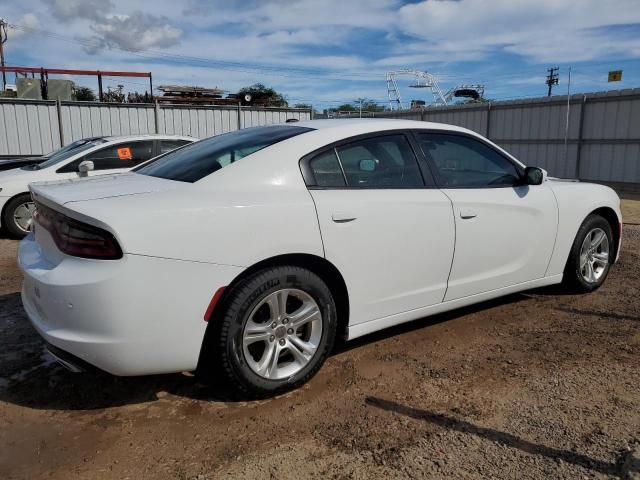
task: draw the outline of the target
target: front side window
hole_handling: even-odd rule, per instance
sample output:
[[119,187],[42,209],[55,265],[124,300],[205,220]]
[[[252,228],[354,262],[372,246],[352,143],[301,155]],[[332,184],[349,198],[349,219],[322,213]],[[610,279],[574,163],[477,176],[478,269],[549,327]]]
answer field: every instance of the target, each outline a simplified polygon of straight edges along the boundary
[[418,133],[419,143],[425,155],[432,161],[438,172],[443,188],[477,188],[508,187],[520,184],[521,174],[512,162],[501,154],[484,143],[469,137],[451,134],[429,133]]
[[232,163],[252,154],[257,151],[297,135],[314,130],[310,128],[288,125],[276,125],[272,126],[247,128],[205,139],[171,152],[156,160],[135,170],[135,173],[173,180],[193,183]]
[[72,172],[77,171],[79,164],[84,161],[92,161],[94,164],[94,171],[124,169],[129,169],[152,158],[153,154],[153,141],[149,141],[127,142],[114,145],[92,152],[66,165],[58,171],[59,173]]

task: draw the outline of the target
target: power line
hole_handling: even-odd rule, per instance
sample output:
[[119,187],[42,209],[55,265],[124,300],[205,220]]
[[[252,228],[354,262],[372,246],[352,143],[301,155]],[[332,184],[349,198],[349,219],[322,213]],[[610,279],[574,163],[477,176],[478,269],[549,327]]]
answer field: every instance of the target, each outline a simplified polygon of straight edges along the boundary
[[[324,79],[347,80],[360,80],[367,78],[373,80],[376,75],[384,76],[386,72],[335,72],[314,68],[287,66],[287,73],[282,72],[283,66],[277,65],[252,64],[206,58],[173,53],[169,53],[148,49],[134,50],[118,46],[110,45],[109,48],[147,59],[161,58],[179,63],[198,63],[207,66],[214,66],[218,69],[236,71],[246,73],[267,73],[271,75],[285,77],[307,77],[311,75],[322,75]],[[46,30],[23,26],[10,23],[10,27],[27,32],[36,33],[66,42],[78,44],[90,48],[99,48],[103,46],[102,42],[79,38],[70,37]],[[332,77],[325,76],[332,75]]]

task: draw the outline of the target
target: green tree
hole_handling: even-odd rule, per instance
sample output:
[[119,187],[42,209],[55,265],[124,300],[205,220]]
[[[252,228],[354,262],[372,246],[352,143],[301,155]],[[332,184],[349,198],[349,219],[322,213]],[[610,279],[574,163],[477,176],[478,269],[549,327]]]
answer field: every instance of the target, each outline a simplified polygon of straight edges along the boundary
[[273,88],[264,86],[264,84],[256,83],[256,84],[246,87],[241,88],[237,94],[240,101],[244,105],[260,105],[276,107],[287,107],[288,103],[284,95],[275,91]]
[[73,89],[73,93],[75,100],[80,101],[96,101],[97,98],[93,90],[88,87],[76,86],[74,85]]
[[364,97],[362,97],[355,100],[353,104],[358,111],[360,108],[360,104],[362,104],[362,111],[373,112],[379,112],[384,110],[384,106],[378,104],[375,100]]

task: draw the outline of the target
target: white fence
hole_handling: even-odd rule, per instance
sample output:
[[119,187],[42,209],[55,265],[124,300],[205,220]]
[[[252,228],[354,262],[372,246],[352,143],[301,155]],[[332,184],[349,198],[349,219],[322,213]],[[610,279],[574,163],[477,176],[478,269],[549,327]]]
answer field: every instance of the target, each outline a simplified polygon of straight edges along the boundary
[[78,139],[95,136],[159,133],[188,135],[203,138],[247,127],[279,123],[289,119],[308,120],[312,117],[309,109],[265,108],[230,106],[190,106],[97,103],[89,102],[65,102],[4,99],[0,101],[0,156],[20,156],[44,154]]

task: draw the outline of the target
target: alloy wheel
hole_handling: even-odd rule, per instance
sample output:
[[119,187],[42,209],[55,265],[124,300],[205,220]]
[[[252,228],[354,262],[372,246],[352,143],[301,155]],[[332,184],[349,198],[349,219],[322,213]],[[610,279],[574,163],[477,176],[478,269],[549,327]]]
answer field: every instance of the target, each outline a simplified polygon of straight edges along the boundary
[[280,380],[293,376],[306,366],[316,353],[322,337],[322,314],[316,301],[307,293],[298,289],[281,289],[267,295],[253,308],[245,325],[242,336],[244,357],[251,370],[262,378],[273,380]]
[[30,232],[30,227],[33,220],[33,214],[36,208],[34,202],[26,202],[21,204],[14,210],[13,217],[16,226],[22,231],[26,233]]
[[580,274],[587,283],[597,283],[605,272],[609,263],[609,240],[603,229],[599,228],[595,228],[587,233],[581,247],[580,254]]

